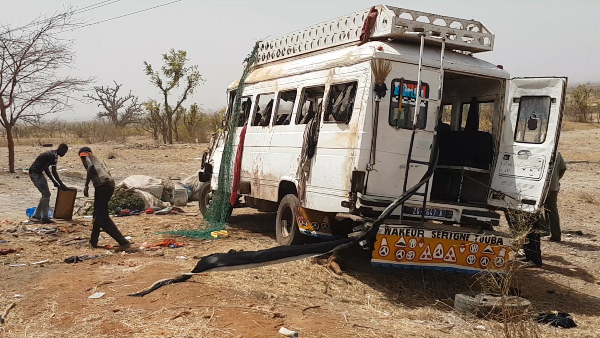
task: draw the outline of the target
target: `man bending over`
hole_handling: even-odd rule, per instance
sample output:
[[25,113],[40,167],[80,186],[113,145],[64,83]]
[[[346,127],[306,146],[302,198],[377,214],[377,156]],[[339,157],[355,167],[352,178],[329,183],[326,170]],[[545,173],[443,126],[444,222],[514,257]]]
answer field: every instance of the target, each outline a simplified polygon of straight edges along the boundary
[[[45,224],[54,222],[49,219],[49,203],[51,194],[46,180],[43,174],[45,172],[48,177],[52,181],[54,186],[62,190],[68,190],[59,177],[56,170],[57,161],[59,156],[62,157],[67,153],[69,147],[65,144],[60,144],[56,150],[47,151],[39,155],[29,169],[29,175],[31,180],[42,195],[34,214],[29,220],[35,222],[40,222]],[[52,167],[52,172],[50,173],[49,167]]]

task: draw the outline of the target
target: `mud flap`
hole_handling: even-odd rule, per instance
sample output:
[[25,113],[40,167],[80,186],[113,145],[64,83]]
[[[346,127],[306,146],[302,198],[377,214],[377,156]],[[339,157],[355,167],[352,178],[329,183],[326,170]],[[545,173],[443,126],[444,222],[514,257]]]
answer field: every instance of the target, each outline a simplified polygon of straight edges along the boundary
[[297,223],[301,233],[305,235],[316,237],[324,237],[329,238],[333,236],[332,231],[332,225],[335,219],[336,213],[327,213],[301,207],[297,207],[296,212]]

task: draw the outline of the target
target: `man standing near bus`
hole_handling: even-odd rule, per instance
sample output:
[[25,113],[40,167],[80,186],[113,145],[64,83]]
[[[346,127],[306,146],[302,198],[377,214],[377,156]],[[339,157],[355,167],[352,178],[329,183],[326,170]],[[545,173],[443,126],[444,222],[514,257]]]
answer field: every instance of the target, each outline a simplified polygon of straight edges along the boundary
[[561,237],[560,220],[557,203],[557,198],[560,187],[560,180],[565,173],[567,168],[560,152],[557,152],[556,158],[549,189],[544,205],[546,212],[546,220],[549,226],[551,235],[550,241],[561,242]]
[[[56,170],[57,161],[59,156],[62,157],[68,152],[68,146],[64,143],[59,145],[56,150],[47,151],[39,155],[29,169],[29,175],[31,180],[42,195],[38,205],[34,213],[30,219],[33,222],[40,222],[44,224],[53,223],[49,216],[49,203],[51,194],[46,180],[43,174],[44,172],[52,182],[54,186],[62,190],[68,190],[59,177]],[[52,167],[51,172],[48,167]]]

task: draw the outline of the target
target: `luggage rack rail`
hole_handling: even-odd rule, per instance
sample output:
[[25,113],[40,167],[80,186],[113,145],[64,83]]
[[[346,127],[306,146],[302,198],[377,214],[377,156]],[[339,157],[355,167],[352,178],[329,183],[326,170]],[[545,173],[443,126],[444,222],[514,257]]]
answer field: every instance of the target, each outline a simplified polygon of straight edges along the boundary
[[[467,53],[473,53],[493,50],[494,36],[489,29],[479,21],[463,19],[383,5],[376,6],[379,13],[371,37],[376,40],[395,40],[419,42],[419,34],[423,34],[427,44],[440,45],[440,38],[445,38],[446,48]],[[365,9],[302,29],[277,38],[261,42],[259,48],[257,64],[262,64],[342,45],[358,42],[365,19],[369,13],[369,9]]]

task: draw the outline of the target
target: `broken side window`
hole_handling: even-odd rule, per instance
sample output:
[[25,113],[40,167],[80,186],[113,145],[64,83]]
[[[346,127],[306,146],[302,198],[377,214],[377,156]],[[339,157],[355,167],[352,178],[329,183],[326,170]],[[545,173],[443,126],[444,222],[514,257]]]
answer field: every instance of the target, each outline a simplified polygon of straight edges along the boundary
[[551,98],[548,96],[522,96],[519,101],[519,106],[515,136],[515,141],[526,143],[542,143],[545,141],[551,105]]
[[352,82],[348,83],[331,85],[328,97],[328,102],[324,118],[324,122],[343,123],[349,123],[352,116],[356,94],[357,86],[357,82]]
[[306,124],[314,117],[319,113],[321,109],[325,90],[325,86],[319,86],[317,87],[312,87],[303,89],[302,99],[300,109],[296,117],[296,124]]
[[261,94],[257,96],[255,114],[252,120],[251,126],[260,126],[264,127],[270,124],[275,97],[274,93],[269,93],[267,94]]
[[276,114],[274,122],[275,125],[290,125],[291,117],[293,109],[297,94],[297,90],[290,90],[288,91],[284,91],[279,93]]
[[250,115],[250,111],[252,104],[252,97],[250,96],[243,96],[241,99],[240,114],[238,120],[238,127],[242,127],[246,124],[248,120]]
[[236,94],[236,90],[234,89],[235,90],[231,90],[228,94],[229,97],[227,109],[226,116],[227,121],[229,121],[231,118],[233,107],[235,100]]
[[[397,129],[412,129],[417,95],[417,82],[398,79],[394,79],[391,84],[390,110],[389,117],[389,125]],[[421,100],[419,112],[417,118],[417,129],[424,129],[426,125],[428,103]],[[429,98],[429,84],[422,82],[420,91],[421,97]]]
[[[479,118],[479,124],[478,131],[492,132],[493,117],[494,109],[494,101],[488,101],[486,102],[478,102]],[[470,109],[471,103],[462,103],[461,112],[461,130],[465,130],[468,113]]]
[[451,131],[452,117],[452,105],[450,104],[446,104],[442,106],[442,113],[440,119],[438,123],[438,131]]

